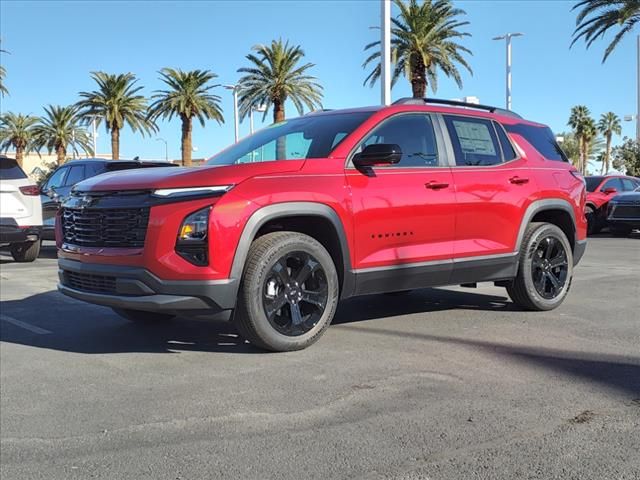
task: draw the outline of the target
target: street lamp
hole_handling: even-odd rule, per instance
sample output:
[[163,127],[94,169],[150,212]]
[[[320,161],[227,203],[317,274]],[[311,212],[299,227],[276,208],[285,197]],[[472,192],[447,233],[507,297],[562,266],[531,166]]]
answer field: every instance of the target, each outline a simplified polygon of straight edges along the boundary
[[238,85],[233,85],[227,84],[229,85],[223,85],[224,88],[233,92],[234,112],[234,135],[235,141],[237,144],[239,137],[239,129],[238,106]]
[[511,110],[512,99],[511,94],[511,38],[516,37],[523,36],[523,33],[507,33],[501,36],[495,37],[491,40],[506,40],[506,109]]
[[165,139],[161,138],[157,137],[159,138],[156,138],[156,141],[160,141],[164,142],[165,146],[165,160],[168,161],[168,143]]
[[255,106],[251,106],[250,113],[250,134],[253,134],[254,132],[253,111],[259,112],[265,112],[267,108],[266,105],[263,104]]
[[381,83],[381,105],[389,105],[391,102],[391,48],[390,44],[391,30],[391,9],[390,0],[381,0],[381,49],[380,53],[381,65],[380,79]]

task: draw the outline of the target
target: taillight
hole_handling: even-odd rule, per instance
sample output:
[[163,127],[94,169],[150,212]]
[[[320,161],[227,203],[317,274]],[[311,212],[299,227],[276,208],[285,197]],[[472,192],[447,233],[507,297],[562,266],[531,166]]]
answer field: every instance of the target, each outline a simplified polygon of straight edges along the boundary
[[36,185],[30,185],[26,186],[23,186],[19,187],[19,191],[20,190],[22,194],[30,196],[37,196],[40,194],[40,190],[38,186]]

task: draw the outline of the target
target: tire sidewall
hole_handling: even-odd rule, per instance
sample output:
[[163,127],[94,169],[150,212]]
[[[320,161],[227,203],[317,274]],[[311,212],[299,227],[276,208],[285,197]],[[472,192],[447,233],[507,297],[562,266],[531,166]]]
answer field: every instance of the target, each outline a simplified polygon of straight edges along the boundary
[[[332,258],[322,245],[310,237],[301,235],[296,238],[292,238],[268,248],[264,253],[259,266],[247,275],[243,282],[243,293],[247,312],[259,337],[273,350],[292,350],[301,349],[315,342],[329,325],[336,311],[339,295],[339,285],[337,273]],[[305,252],[313,256],[322,266],[327,282],[328,292],[327,305],[322,315],[315,326],[310,330],[299,336],[287,336],[277,331],[270,323],[264,311],[263,302],[263,288],[267,276],[276,262],[285,255],[297,251]]]
[[[573,274],[573,258],[571,246],[565,234],[559,227],[549,224],[545,224],[538,227],[529,238],[526,245],[523,246],[521,265],[524,283],[529,298],[540,310],[550,310],[556,308],[564,299],[570,290]],[[547,299],[541,296],[537,291],[533,282],[532,273],[532,264],[533,256],[540,241],[548,236],[552,236],[561,242],[565,250],[568,264],[567,278],[560,294],[553,299]]]

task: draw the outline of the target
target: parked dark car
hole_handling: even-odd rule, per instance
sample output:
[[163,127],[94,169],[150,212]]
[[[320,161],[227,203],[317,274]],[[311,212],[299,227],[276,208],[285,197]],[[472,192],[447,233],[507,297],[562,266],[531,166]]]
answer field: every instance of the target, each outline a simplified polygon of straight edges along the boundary
[[630,234],[633,229],[640,229],[640,187],[632,192],[628,192],[617,195],[609,201],[607,215],[607,220],[611,233],[617,236],[626,236]]
[[638,178],[620,175],[609,175],[605,176],[589,176],[585,178],[586,183],[587,193],[585,212],[588,224],[588,234],[596,234],[607,225],[607,219],[608,203],[612,197],[620,193],[634,191],[640,184],[640,179]]
[[44,240],[55,240],[54,229],[55,217],[60,205],[69,195],[73,186],[80,181],[105,173],[123,170],[152,167],[169,167],[178,165],[163,161],[113,160],[94,158],[90,159],[71,160],[55,170],[41,187],[41,198],[43,213],[43,230],[42,235]]

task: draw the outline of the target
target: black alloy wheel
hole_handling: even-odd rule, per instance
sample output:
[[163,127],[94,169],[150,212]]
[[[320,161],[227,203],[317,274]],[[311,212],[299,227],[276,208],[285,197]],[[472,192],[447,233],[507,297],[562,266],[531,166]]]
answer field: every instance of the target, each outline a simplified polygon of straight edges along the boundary
[[552,235],[550,235],[540,239],[532,256],[531,269],[532,280],[536,290],[541,297],[550,300],[556,298],[561,292],[567,280],[568,272],[568,264],[567,255],[563,243]]
[[301,251],[294,251],[286,254],[276,261],[266,277],[263,288],[263,304],[264,312],[269,322],[276,331],[287,336],[299,336],[311,330],[321,318],[327,305],[328,297],[328,284],[326,275],[320,263],[311,254]]

